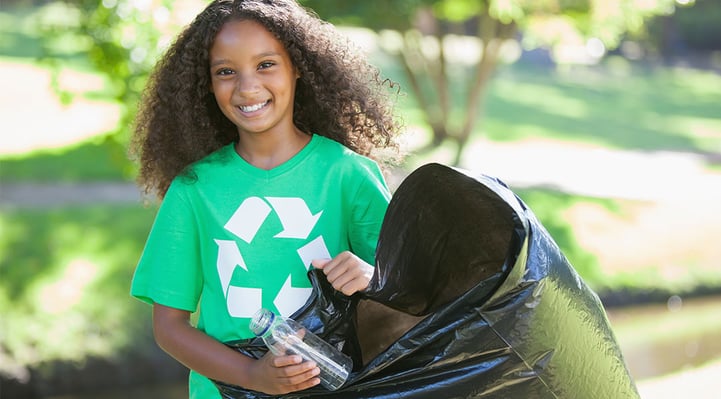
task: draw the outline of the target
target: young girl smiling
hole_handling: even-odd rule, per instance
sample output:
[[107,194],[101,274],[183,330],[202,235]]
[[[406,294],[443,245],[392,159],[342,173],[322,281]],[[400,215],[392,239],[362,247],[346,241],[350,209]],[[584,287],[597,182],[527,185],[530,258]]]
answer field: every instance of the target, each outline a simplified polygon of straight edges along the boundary
[[[373,159],[375,149],[395,148],[394,137],[399,129],[385,91],[391,85],[332,27],[291,0],[222,0],[212,2],[179,36],[155,69],[140,108],[132,146],[140,161],[139,185],[148,193],[163,199],[132,281],[131,295],[152,304],[155,340],[168,353],[190,369],[190,397],[217,398],[219,394],[211,379],[270,394],[280,394],[306,389],[319,383],[317,366],[294,355],[276,356],[269,354],[258,360],[246,357],[222,343],[252,337],[248,321],[261,306],[288,317],[305,304],[312,289],[306,273],[312,266],[322,270],[334,288],[347,296],[366,288],[372,274],[377,238],[390,195],[379,166]],[[197,323],[191,324],[189,315],[197,310]]]

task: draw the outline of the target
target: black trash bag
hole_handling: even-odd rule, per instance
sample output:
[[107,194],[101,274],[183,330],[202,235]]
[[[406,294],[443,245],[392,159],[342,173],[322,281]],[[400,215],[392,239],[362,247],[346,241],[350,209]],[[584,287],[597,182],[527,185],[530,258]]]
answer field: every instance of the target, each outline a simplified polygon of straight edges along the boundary
[[[394,194],[385,217],[378,244],[375,275],[365,293],[348,298],[336,293],[317,271],[310,274],[315,290],[307,304],[292,317],[354,358],[354,369],[345,385],[336,392],[317,387],[283,396],[289,398],[316,397],[341,398],[604,398],[639,398],[599,299],[579,277],[532,211],[499,180],[486,176],[471,177],[462,171],[433,163],[417,169],[403,181]],[[273,396],[217,383],[225,398],[264,398]],[[257,339],[231,345],[256,358],[265,352]]]

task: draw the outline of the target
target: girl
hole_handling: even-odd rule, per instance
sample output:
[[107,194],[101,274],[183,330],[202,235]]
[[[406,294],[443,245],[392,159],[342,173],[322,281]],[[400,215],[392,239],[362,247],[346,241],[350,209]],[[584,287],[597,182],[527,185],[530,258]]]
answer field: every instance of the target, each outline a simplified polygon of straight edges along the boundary
[[[312,290],[306,273],[310,267],[321,268],[334,288],[347,296],[366,288],[370,279],[378,235],[390,195],[378,165],[370,158],[378,148],[395,148],[394,137],[399,128],[383,90],[387,82],[329,26],[291,0],[220,0],[212,2],[182,33],[156,67],[139,110],[132,150],[140,159],[139,183],[145,192],[163,199],[132,281],[131,295],[153,305],[153,327],[157,344],[190,370],[190,393],[192,398],[214,398],[220,396],[211,379],[270,394],[280,394],[306,389],[319,383],[317,366],[296,356],[266,356],[256,361],[225,346],[223,342],[252,337],[248,320],[262,306],[288,317],[305,304]],[[197,323],[190,324],[190,314],[197,310]]]

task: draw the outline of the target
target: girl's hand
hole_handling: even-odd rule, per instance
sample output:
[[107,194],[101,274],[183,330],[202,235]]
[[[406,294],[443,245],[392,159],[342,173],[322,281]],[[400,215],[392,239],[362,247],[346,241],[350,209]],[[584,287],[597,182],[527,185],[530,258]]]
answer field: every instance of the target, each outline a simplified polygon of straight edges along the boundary
[[318,377],[320,370],[314,362],[302,362],[302,358],[297,355],[277,356],[269,352],[264,357],[255,361],[250,371],[251,377],[254,382],[252,389],[258,391],[269,394],[276,395],[284,394],[309,388],[319,384],[320,380]]
[[312,261],[312,265],[316,268],[322,270],[333,287],[337,290],[348,296],[360,291],[365,290],[368,286],[373,274],[374,268],[349,251],[344,251],[332,259],[316,259]]

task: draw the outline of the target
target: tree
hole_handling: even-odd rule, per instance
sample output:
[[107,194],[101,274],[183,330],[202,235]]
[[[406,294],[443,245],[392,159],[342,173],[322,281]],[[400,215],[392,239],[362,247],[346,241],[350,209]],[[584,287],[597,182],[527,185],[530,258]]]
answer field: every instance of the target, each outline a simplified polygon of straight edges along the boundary
[[[590,42],[602,51],[617,47],[624,34],[642,29],[647,18],[661,14],[671,14],[674,10],[674,0],[378,0],[352,1],[300,0],[304,5],[313,9],[323,18],[344,25],[361,25],[379,32],[388,29],[400,32],[401,44],[394,53],[404,71],[412,92],[432,132],[432,139],[425,148],[430,149],[447,140],[455,142],[457,147],[454,163],[459,163],[465,145],[482,120],[483,102],[488,83],[499,64],[504,43],[522,37],[522,44],[527,49],[542,47],[557,49],[570,45],[583,46]],[[457,74],[449,74],[450,70],[460,68],[449,60],[449,45],[456,34],[475,37],[479,44],[479,56],[471,68],[467,83],[454,82],[466,89],[465,95],[459,97],[451,95],[451,86]]]
[[[121,116],[118,129],[105,138],[121,152],[120,157],[125,158],[125,150],[130,129],[136,113],[137,104],[151,70],[161,54],[168,47],[175,36],[206,4],[206,0],[146,0],[142,1],[124,0],[61,0],[47,3],[44,8],[39,26],[45,49],[44,61],[55,68],[60,67],[60,63],[53,51],[57,41],[74,42],[76,50],[85,53],[92,66],[110,83],[112,99],[121,106]],[[67,102],[73,99],[55,85],[54,90]]]

